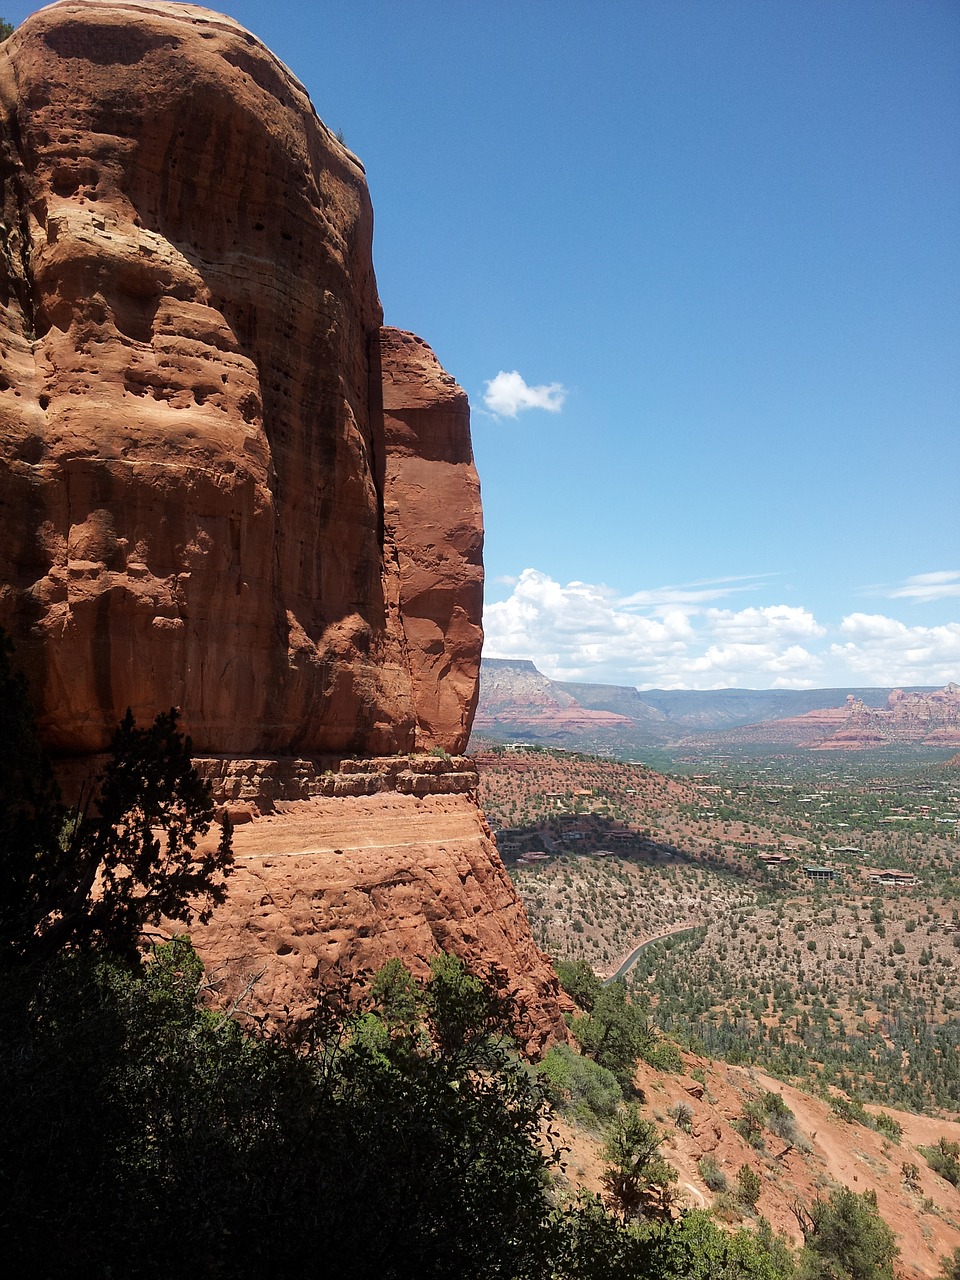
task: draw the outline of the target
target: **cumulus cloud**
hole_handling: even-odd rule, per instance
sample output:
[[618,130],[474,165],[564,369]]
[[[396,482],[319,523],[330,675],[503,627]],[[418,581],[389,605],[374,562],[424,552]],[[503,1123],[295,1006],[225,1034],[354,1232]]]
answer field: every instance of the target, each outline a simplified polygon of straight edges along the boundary
[[924,603],[950,598],[960,597],[960,570],[938,571],[920,574],[909,577],[899,586],[887,592],[890,598],[905,598]]
[[531,658],[544,673],[559,679],[637,684],[648,687],[808,686],[816,682],[820,661],[797,641],[821,637],[825,630],[803,609],[782,605],[736,611],[675,605],[666,600],[643,616],[605,587],[576,581],[563,585],[535,569],[525,569],[508,599],[487,606],[484,617],[487,656]]
[[485,383],[484,403],[489,410],[498,416],[515,418],[519,412],[531,409],[541,409],[555,413],[561,410],[567,394],[566,388],[560,383],[555,383],[529,386],[516,370],[509,372],[501,370],[495,377]]
[[936,626],[910,626],[888,616],[853,613],[843,619],[839,627],[845,642],[831,644],[831,654],[859,677],[861,683],[887,685],[942,684],[960,679],[960,623],[948,623]]
[[[678,588],[639,591],[624,597],[601,585],[576,581],[563,584],[530,567],[520,574],[507,599],[487,605],[484,618],[487,657],[529,658],[546,674],[557,679],[671,688],[801,688],[853,685],[943,684],[960,678],[960,623],[914,628],[886,616],[851,613],[837,626],[828,627],[802,606],[776,603],[736,609],[705,605],[693,592]],[[722,580],[734,591],[742,579]]]
[[739,611],[713,609],[707,610],[705,615],[714,631],[728,640],[754,643],[780,640],[790,637],[814,639],[825,635],[826,631],[805,608],[783,605],[759,607],[749,607]]

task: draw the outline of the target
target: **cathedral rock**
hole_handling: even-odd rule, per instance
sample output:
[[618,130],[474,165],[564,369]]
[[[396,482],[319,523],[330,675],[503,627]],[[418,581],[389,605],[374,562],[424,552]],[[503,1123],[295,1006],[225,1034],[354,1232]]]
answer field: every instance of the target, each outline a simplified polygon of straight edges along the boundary
[[371,258],[372,214],[362,164],[317,118],[304,87],[261,43],[232,20],[190,5],[64,0],[33,15],[0,48],[0,615],[30,680],[43,738],[69,780],[101,753],[128,705],[141,723],[175,704],[222,802],[241,820],[229,902],[194,939],[228,990],[263,970],[256,997],[269,1008],[299,1008],[330,972],[355,973],[399,953],[420,969],[440,946],[504,968],[529,1005],[541,1037],[561,1028],[556,980],[534,942],[474,798],[475,775],[461,759],[476,705],[481,641],[482,523],[466,396],[419,337],[384,327]]

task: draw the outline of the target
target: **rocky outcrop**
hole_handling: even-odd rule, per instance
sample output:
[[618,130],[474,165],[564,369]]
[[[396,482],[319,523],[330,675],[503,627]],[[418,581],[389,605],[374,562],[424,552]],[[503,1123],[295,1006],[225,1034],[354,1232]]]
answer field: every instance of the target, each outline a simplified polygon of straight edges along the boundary
[[848,693],[842,706],[825,707],[800,716],[779,718],[731,730],[710,740],[718,744],[759,744],[796,746],[825,751],[856,751],[895,745],[912,744],[936,748],[960,745],[960,686],[949,684],[940,690],[906,691],[897,688],[889,693],[886,707],[869,705],[863,698]]
[[872,708],[857,700],[851,702],[847,722],[819,745],[821,750],[859,750],[891,744],[919,744],[930,747],[949,747],[960,745],[960,687],[951,682],[942,689],[920,693],[896,689],[889,694],[887,708]]
[[452,751],[463,751],[477,704],[483,582],[480,490],[470,442],[468,401],[464,392],[440,365],[431,349],[417,336],[394,329],[381,330],[384,427],[386,449],[385,520],[387,543],[395,559],[398,597],[395,601],[411,676],[417,747],[446,742]]
[[464,745],[476,697],[480,639],[480,507],[470,450],[466,399],[422,342],[387,330],[382,343],[386,382],[381,386],[381,313],[371,261],[372,215],[362,165],[317,119],[304,88],[278,60],[235,22],[191,5],[67,0],[35,13],[0,48],[0,623],[13,632],[33,685],[46,744],[63,754],[101,751],[127,705],[142,722],[175,703],[199,752],[254,754],[384,753]]
[[217,911],[207,926],[195,926],[191,933],[224,1000],[241,1000],[248,1012],[299,1018],[310,1010],[319,985],[346,979],[359,991],[361,980],[398,954],[418,976],[426,976],[430,959],[441,950],[454,951],[479,973],[493,963],[504,971],[527,1011],[526,1041],[535,1053],[551,1039],[567,1037],[561,1010],[567,1004],[549,963],[533,942],[524,910],[502,865],[484,820],[472,795],[414,795],[395,791],[282,804],[278,813],[236,829],[234,840],[237,867],[229,882],[229,908]]

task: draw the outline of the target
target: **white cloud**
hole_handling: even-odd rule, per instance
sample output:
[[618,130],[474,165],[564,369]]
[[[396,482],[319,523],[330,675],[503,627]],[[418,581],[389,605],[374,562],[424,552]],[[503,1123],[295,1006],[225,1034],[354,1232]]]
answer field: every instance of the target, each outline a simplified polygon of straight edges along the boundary
[[948,623],[932,627],[909,626],[895,619],[880,615],[853,613],[843,619],[839,629],[846,642],[831,644],[831,654],[859,678],[859,683],[884,685],[941,684],[960,679],[960,623]]
[[485,383],[484,403],[491,412],[499,416],[515,418],[519,412],[531,409],[541,409],[555,413],[561,410],[567,394],[566,388],[560,383],[528,386],[518,371],[507,372],[501,370],[495,377]]
[[639,591],[621,598],[619,604],[623,607],[655,607],[666,604],[677,605],[697,604],[722,598],[732,593],[757,590],[761,584],[760,580],[771,575],[740,575],[706,580]]
[[801,607],[782,605],[751,607],[738,611],[714,609],[707,610],[705,615],[716,632],[728,640],[739,640],[754,644],[762,642],[766,643],[792,637],[815,639],[825,635],[826,631],[807,610]]
[[[960,623],[915,628],[883,615],[849,614],[839,626],[828,627],[802,606],[775,603],[736,609],[706,606],[686,588],[664,588],[621,596],[602,585],[574,581],[564,585],[530,567],[518,577],[508,598],[485,607],[486,656],[528,658],[551,678],[669,688],[775,687],[786,688],[914,684],[937,685],[960,679]],[[720,579],[708,598],[715,598],[724,582],[734,592],[743,578]]]
[[[782,605],[734,611],[673,604],[660,594],[661,607],[641,616],[605,587],[578,582],[562,585],[535,569],[525,569],[507,600],[486,606],[484,620],[487,656],[531,658],[542,671],[555,678],[644,685],[650,687],[804,686],[814,683],[820,661],[795,641],[822,636],[824,630],[805,609]],[[638,593],[625,599],[632,601],[645,593]]]
[[914,575],[906,579],[904,583],[888,592],[889,598],[906,598],[926,603],[948,598],[960,597],[960,570],[938,571]]

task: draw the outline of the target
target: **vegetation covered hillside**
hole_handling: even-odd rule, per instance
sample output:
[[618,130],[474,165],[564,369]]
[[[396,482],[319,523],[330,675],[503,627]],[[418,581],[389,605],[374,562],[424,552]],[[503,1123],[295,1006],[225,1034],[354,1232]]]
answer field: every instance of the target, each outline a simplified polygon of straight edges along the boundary
[[960,1101],[960,890],[954,873],[960,848],[957,838],[958,787],[955,772],[928,770],[904,777],[874,776],[838,765],[824,778],[797,777],[793,760],[778,771],[770,761],[752,778],[742,761],[688,778],[667,778],[641,767],[558,753],[531,752],[480,755],[483,798],[490,815],[511,822],[499,839],[539,941],[551,955],[583,958],[608,975],[644,941],[629,981],[656,1024],[693,1050],[765,1067],[788,1078],[910,1108],[957,1108]]

